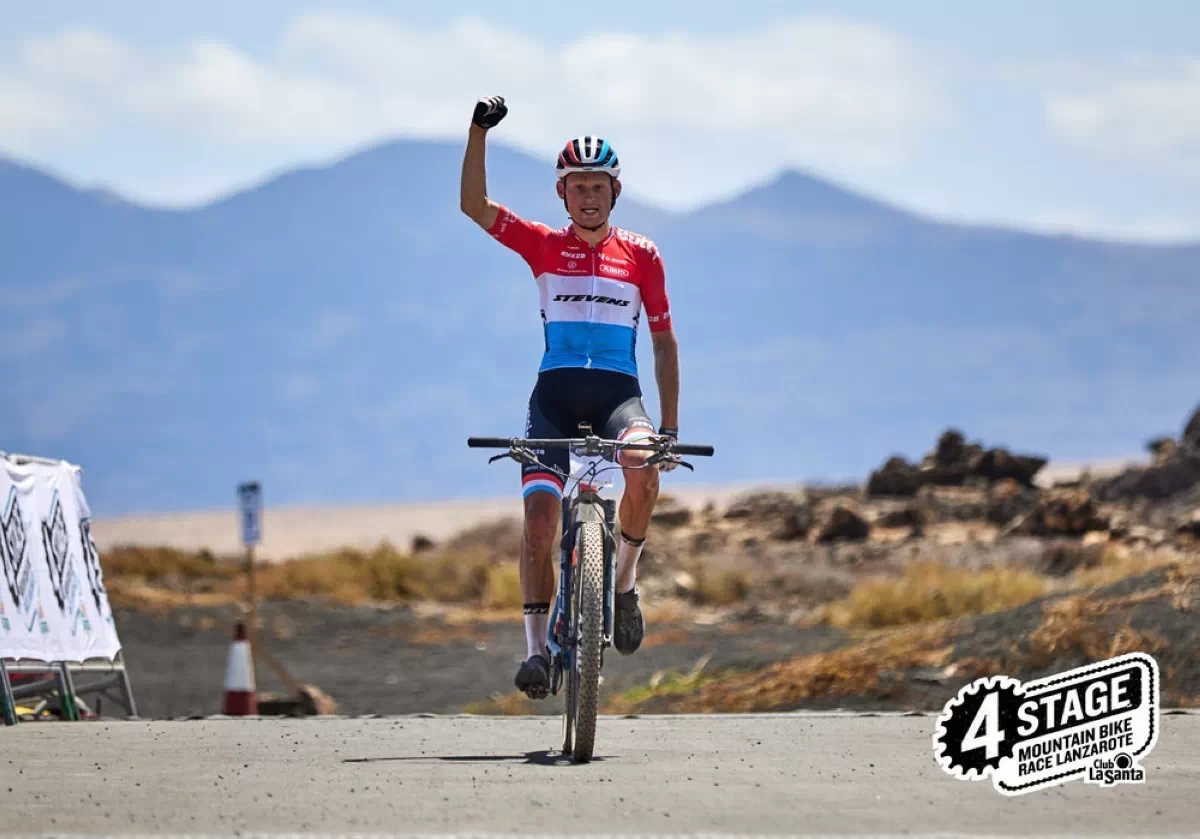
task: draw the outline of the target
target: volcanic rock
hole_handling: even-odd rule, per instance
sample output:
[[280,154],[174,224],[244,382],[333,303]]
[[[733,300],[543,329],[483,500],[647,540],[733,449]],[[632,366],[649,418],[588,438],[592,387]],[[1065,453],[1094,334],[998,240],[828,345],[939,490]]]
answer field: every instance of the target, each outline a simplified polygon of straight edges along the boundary
[[823,518],[820,524],[817,537],[817,542],[826,543],[837,541],[862,541],[868,538],[870,531],[870,526],[864,518],[856,511],[847,506],[839,504],[832,507]]

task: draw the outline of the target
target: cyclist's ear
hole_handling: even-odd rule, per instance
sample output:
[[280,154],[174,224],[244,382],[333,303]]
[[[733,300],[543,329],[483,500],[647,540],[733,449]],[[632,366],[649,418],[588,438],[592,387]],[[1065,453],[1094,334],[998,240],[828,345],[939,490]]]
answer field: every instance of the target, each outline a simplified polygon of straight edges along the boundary
[[613,195],[610,209],[615,206],[617,199],[621,191],[621,182],[617,179],[612,179],[612,185]]
[[558,197],[559,197],[565,200],[565,186],[563,180],[559,179],[556,183],[556,190]]

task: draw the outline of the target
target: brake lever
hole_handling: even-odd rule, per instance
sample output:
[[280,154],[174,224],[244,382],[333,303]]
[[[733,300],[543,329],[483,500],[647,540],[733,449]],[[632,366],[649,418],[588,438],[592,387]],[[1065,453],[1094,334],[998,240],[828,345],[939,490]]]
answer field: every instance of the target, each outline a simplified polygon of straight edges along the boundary
[[513,459],[525,465],[542,465],[536,454],[530,449],[523,447],[517,447],[512,450]]
[[522,464],[530,465],[540,463],[534,453],[529,449],[522,447],[514,447],[507,452],[491,457],[488,462],[490,464],[502,459],[510,458]]
[[694,467],[690,464],[667,452],[659,452],[647,459],[646,464],[648,466],[656,465],[667,460],[673,460],[677,466],[682,466],[694,472]]

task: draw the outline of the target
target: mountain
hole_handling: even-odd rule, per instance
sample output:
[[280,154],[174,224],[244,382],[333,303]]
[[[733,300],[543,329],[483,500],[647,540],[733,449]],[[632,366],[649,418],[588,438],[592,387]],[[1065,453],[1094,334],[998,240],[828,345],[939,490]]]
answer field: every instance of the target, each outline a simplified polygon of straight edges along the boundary
[[[339,502],[493,495],[517,489],[515,465],[493,465],[463,443],[468,434],[520,434],[542,347],[536,288],[524,263],[477,228],[458,211],[459,144],[401,140],[326,165],[296,170],[196,210],[144,208],[102,191],[79,191],[28,167],[0,162],[0,306],[7,327],[0,334],[0,449],[65,458],[84,466],[87,491],[97,513],[232,506],[237,481],[259,478],[268,503]],[[683,362],[683,437],[716,445],[718,456],[668,482],[860,477],[892,452],[918,456],[943,427],[956,424],[972,437],[1069,460],[1130,454],[1152,435],[1173,431],[1200,395],[1200,246],[1140,246],[942,223],[791,170],[735,198],[688,213],[667,213],[624,196],[614,220],[655,240],[664,256]],[[545,162],[495,146],[488,156],[490,194],[524,215],[556,225],[566,221]],[[643,334],[638,351],[648,405],[657,414],[650,343]]]

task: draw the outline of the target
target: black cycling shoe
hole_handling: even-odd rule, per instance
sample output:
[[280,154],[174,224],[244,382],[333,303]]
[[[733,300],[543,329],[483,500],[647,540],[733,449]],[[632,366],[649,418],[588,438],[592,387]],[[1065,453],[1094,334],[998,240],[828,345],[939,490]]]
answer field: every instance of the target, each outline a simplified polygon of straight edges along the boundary
[[551,687],[550,674],[550,664],[547,656],[539,654],[529,658],[522,663],[514,681],[516,687],[532,699],[541,699],[547,696]]
[[644,634],[644,622],[639,603],[639,596],[635,587],[628,592],[615,594],[615,610],[614,645],[620,654],[629,655],[636,651],[642,642]]

